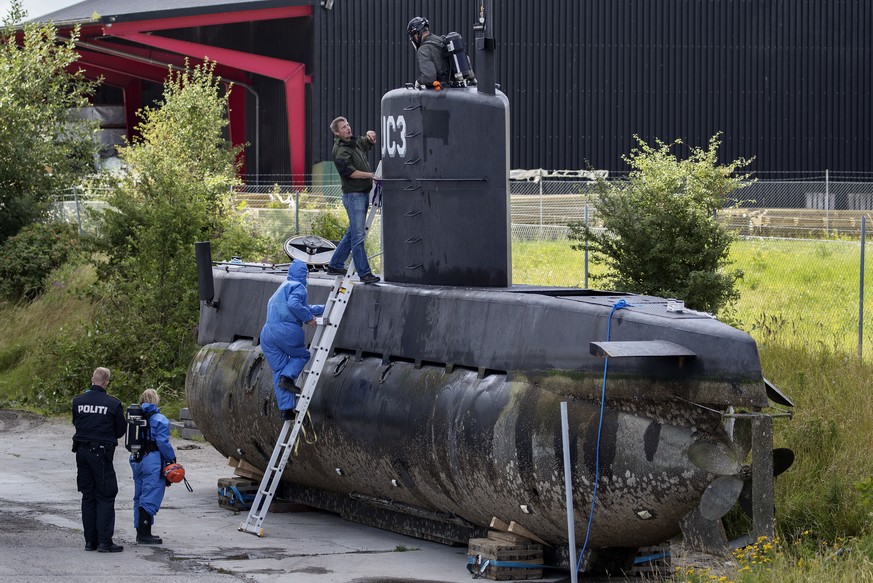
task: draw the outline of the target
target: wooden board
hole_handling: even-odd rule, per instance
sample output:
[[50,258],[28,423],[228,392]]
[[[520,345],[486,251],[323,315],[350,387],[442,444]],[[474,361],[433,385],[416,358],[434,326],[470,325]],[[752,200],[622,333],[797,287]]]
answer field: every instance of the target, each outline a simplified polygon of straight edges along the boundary
[[524,527],[514,521],[511,521],[508,530],[509,532],[531,539],[547,546],[551,546],[551,545]]
[[245,477],[251,479],[259,479],[263,477],[263,473],[261,470],[244,460],[239,460],[234,473],[236,475]]
[[[543,560],[542,545],[529,541],[525,544],[517,544],[509,541],[497,540],[490,538],[477,538],[469,540],[468,556],[475,566],[477,560],[480,565],[488,561],[495,563],[487,565],[481,576],[491,580],[519,580],[538,579],[542,578],[542,566]],[[537,566],[528,567],[503,565],[499,563],[521,563]]]
[[532,542],[532,540],[520,535],[507,532],[495,531],[493,530],[488,532],[487,538],[514,544],[528,544]]

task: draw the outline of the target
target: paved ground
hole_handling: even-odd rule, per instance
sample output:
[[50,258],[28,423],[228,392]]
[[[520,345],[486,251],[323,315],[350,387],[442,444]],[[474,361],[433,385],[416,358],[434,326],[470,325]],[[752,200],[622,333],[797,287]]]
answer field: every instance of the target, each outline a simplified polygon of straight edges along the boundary
[[[158,583],[230,581],[340,583],[451,583],[472,580],[466,569],[466,548],[450,547],[351,523],[320,511],[269,515],[263,539],[236,530],[245,517],[217,506],[217,479],[233,475],[224,458],[208,444],[179,439],[172,440],[194,490],[191,494],[180,484],[169,488],[152,533],[164,537],[164,546],[136,546],[132,514],[133,481],[123,446],[116,451],[115,463],[120,489],[116,504],[116,543],[126,546],[124,552],[115,554],[85,552],[80,513],[80,494],[76,491],[74,454],[70,450],[73,428],[67,419],[47,419],[31,414],[0,410],[0,580],[21,583],[62,580],[66,583],[114,583],[140,580]],[[556,583],[570,580],[565,572],[549,570],[544,580]]]

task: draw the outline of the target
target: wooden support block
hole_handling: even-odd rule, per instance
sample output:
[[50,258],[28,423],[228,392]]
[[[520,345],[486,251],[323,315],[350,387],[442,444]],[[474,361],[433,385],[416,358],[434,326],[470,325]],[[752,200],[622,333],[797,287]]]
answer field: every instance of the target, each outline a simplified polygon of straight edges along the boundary
[[492,540],[515,544],[529,544],[533,542],[530,538],[508,532],[495,531],[493,530],[487,533],[487,538]]
[[[239,460],[238,464],[234,473],[237,475],[253,479],[258,479],[264,476],[261,470],[244,460]],[[255,478],[251,477],[255,475]]]
[[548,543],[524,527],[520,525],[514,521],[511,521],[509,526],[507,530],[512,533],[522,536],[548,546],[553,546]]
[[490,528],[500,531],[508,532],[509,528],[509,524],[508,524],[496,516],[492,518],[490,524]]
[[228,457],[228,463],[227,465],[231,467],[237,467],[239,463],[239,460],[233,457]]
[[525,544],[515,544],[510,542],[494,540],[487,538],[469,539],[468,553],[468,561],[479,575],[491,580],[517,580],[542,579],[543,560],[542,545],[529,541]]

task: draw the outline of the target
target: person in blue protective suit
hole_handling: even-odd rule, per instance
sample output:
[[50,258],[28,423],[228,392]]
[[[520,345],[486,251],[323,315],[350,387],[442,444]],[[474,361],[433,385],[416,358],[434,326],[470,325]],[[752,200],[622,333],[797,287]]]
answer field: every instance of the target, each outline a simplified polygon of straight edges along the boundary
[[268,301],[266,321],[260,336],[261,349],[273,373],[273,382],[279,408],[282,412],[283,419],[293,420],[295,415],[294,409],[300,388],[294,383],[311,356],[305,344],[305,338],[302,325],[317,326],[315,317],[323,314],[324,305],[308,305],[307,277],[308,269],[306,264],[295,259],[289,266],[287,280],[276,291]]
[[145,389],[140,398],[143,415],[147,420],[147,428],[139,451],[129,457],[135,484],[133,503],[134,523],[137,532],[136,541],[140,544],[163,544],[160,537],[152,535],[151,530],[155,516],[160,508],[167,483],[162,473],[165,466],[176,461],[176,454],[169,440],[170,436],[169,421],[159,410],[159,397],[155,389]]

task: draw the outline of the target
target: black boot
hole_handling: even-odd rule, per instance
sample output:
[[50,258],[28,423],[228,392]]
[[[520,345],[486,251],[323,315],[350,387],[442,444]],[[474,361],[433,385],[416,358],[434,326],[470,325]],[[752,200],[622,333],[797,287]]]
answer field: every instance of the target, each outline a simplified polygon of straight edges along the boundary
[[144,508],[140,507],[139,510],[139,516],[136,541],[139,544],[162,544],[162,538],[151,535],[151,527],[153,522],[153,518]]

